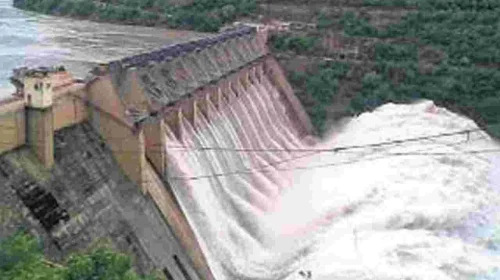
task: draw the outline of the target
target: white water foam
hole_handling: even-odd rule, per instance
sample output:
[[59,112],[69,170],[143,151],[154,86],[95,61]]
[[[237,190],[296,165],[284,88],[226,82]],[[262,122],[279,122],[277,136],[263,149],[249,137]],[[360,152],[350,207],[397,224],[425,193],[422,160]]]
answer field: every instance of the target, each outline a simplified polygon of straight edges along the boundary
[[[500,148],[485,132],[477,132],[388,145],[351,149],[335,152],[284,152],[277,149],[321,149],[361,145],[447,133],[478,128],[473,121],[437,107],[430,100],[408,105],[387,104],[353,119],[326,140],[314,146],[303,143],[290,125],[276,91],[265,77],[245,89],[240,84],[227,105],[219,112],[211,103],[206,114],[197,114],[193,125],[184,119],[181,123],[181,139],[177,138],[167,127],[168,177],[208,260],[216,279],[495,279],[495,270],[500,266],[499,233],[495,228],[500,218],[496,205],[500,205],[500,153],[467,153],[463,152]],[[218,150],[202,149],[178,149],[182,144],[191,147],[224,147],[229,149]],[[267,148],[273,151],[260,151]]]

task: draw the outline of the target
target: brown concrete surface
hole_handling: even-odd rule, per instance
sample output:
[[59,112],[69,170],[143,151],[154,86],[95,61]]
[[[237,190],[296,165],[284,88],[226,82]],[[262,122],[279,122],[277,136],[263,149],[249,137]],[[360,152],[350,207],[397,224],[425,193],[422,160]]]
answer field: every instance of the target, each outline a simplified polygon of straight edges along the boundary
[[185,249],[201,279],[208,280],[213,280],[215,279],[208,265],[193,231],[180,207],[172,193],[166,189],[171,187],[161,181],[151,166],[147,164],[146,169],[146,174],[147,178],[146,183],[147,192],[155,202],[158,207],[173,230],[175,235]]
[[166,168],[166,150],[165,152],[166,138],[164,128],[164,122],[161,118],[158,122],[148,122],[143,126],[143,130],[145,138],[146,153],[146,157],[147,157],[158,174],[165,174]]
[[124,172],[132,181],[142,188],[144,179],[143,169],[146,160],[145,156],[144,135],[140,132],[133,131],[133,125],[125,118],[125,107],[117,95],[114,89],[109,76],[103,76],[91,83],[87,88],[88,94],[87,98],[90,102],[90,114],[91,122],[94,127],[106,141],[110,146],[113,153],[117,161]]
[[[125,106],[116,93],[108,76],[103,76],[88,86],[88,98],[96,108],[92,107],[90,116],[91,122],[96,129],[106,141],[110,147],[118,163],[130,179],[140,186],[143,192],[151,196],[172,228],[176,236],[184,247],[201,278],[209,280],[214,279],[195,237],[187,221],[172,195],[166,191],[163,181],[156,175],[156,171],[164,170],[165,162],[162,146],[165,134],[161,134],[161,122],[145,124],[142,130],[134,131],[132,126],[128,123],[124,114]],[[133,87],[125,99],[132,104],[141,100],[137,95],[137,91]],[[152,164],[147,163],[146,156]]]
[[7,104],[3,104],[0,108],[0,129],[2,133],[0,140],[0,154],[11,150],[21,146],[26,143],[26,134],[25,136],[26,128],[26,122],[24,105],[24,101],[17,100]]
[[46,168],[51,168],[54,164],[54,144],[53,107],[44,109],[26,108],[27,128],[27,140],[28,144],[41,162]]
[[55,131],[70,126],[80,123],[84,121],[88,118],[88,114],[86,106],[81,98],[75,98],[75,96],[84,97],[86,92],[82,89],[78,89],[77,91],[71,91],[55,99],[53,103],[53,126]]
[[149,111],[151,107],[151,103],[146,94],[145,95],[139,81],[138,76],[137,70],[133,69],[128,69],[125,79],[124,83],[126,86],[123,91],[123,96],[121,96],[121,100],[126,108],[132,108],[136,109],[140,111]]

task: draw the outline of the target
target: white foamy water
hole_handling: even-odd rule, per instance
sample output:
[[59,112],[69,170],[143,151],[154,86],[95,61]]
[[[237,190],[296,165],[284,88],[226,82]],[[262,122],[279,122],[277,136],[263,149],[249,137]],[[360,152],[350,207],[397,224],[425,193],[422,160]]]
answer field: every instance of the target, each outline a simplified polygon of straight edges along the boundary
[[[499,221],[500,191],[500,153],[479,153],[473,152],[500,148],[485,132],[478,132],[386,145],[351,149],[335,152],[307,152],[302,149],[322,149],[362,145],[448,133],[477,128],[473,121],[434,106],[429,100],[410,105],[387,104],[370,113],[365,113],[353,119],[322,142],[310,147],[297,137],[270,82],[265,77],[259,82],[256,78],[247,90],[238,84],[234,97],[220,111],[211,105],[205,114],[197,114],[194,123],[182,120],[180,139],[167,128],[168,177],[217,279],[485,279],[499,279],[500,253],[500,231],[495,229]],[[180,149],[183,145],[191,147],[223,147],[228,149]],[[286,149],[299,151],[282,152]]]

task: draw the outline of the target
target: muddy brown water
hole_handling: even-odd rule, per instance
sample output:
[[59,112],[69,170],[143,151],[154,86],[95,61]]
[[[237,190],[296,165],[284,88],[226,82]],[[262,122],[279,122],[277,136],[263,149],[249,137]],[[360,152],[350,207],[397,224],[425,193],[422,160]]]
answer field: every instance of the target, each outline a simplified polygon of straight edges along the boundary
[[13,91],[13,87],[8,80],[14,67],[26,66],[30,67],[39,66],[64,65],[79,78],[83,78],[90,69],[98,63],[112,60],[162,47],[166,45],[207,36],[207,34],[185,31],[169,30],[161,28],[119,25],[76,20],[42,15],[13,8],[11,0],[0,0],[0,99],[7,98]]

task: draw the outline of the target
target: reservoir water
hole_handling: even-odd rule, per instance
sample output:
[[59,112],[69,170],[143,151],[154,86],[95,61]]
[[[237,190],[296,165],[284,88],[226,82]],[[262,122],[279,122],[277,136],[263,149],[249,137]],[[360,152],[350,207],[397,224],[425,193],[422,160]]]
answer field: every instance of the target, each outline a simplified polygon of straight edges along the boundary
[[[165,125],[165,132],[168,170],[165,175],[195,234],[217,280],[249,279],[272,280],[412,279],[467,280],[500,279],[500,143],[478,129],[474,122],[427,101],[406,105],[388,104],[354,118],[317,144],[312,146],[299,137],[285,111],[285,105],[271,81],[264,77],[259,79],[254,78],[245,86],[237,84],[229,88],[224,106],[216,107],[207,99],[205,113],[195,112],[192,123],[179,114],[180,120],[177,131]],[[145,51],[178,41],[187,40],[202,35],[161,29],[103,24],[37,15],[14,9],[10,1],[0,0],[0,87],[0,97],[8,96],[8,77],[13,67],[63,64],[80,77],[95,63]],[[465,130],[476,130],[469,135],[457,133]],[[376,145],[384,142],[393,144]]]
[[175,31],[158,28],[134,26],[127,26],[85,21],[77,21],[70,19],[42,15],[13,8],[11,0],[0,0],[0,99],[7,97],[14,91],[8,80],[13,68],[23,66],[46,66],[63,64],[78,77],[84,77],[88,70],[98,63],[148,51],[165,45],[201,37],[207,35],[186,31]]

